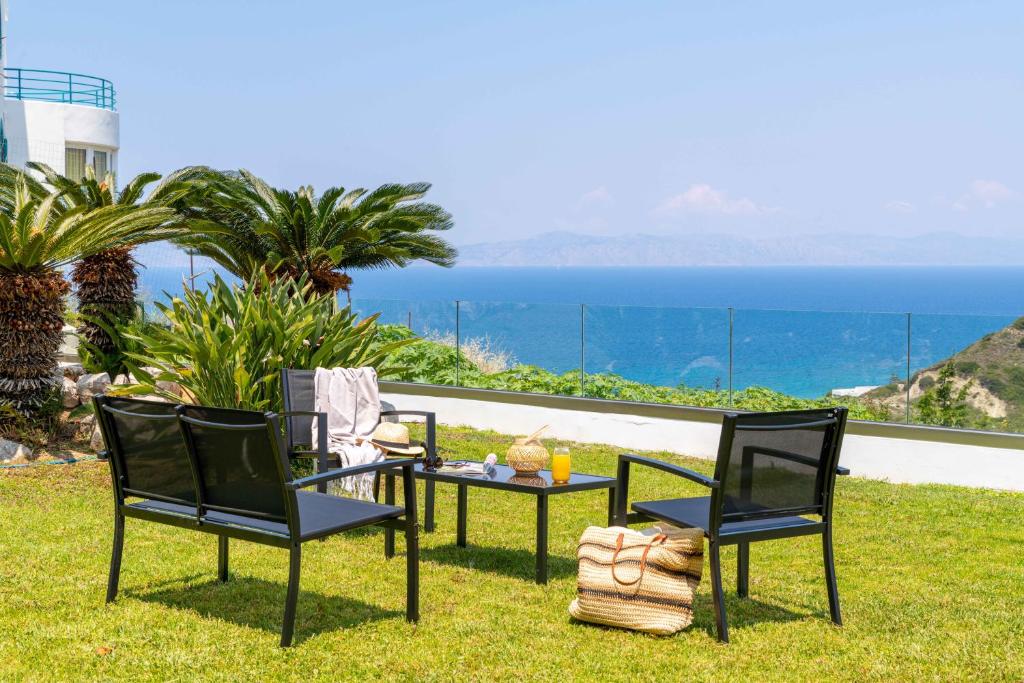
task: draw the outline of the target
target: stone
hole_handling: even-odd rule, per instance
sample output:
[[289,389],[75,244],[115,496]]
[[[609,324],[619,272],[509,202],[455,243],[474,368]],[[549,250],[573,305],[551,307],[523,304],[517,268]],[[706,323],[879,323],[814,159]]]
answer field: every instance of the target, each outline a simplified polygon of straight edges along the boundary
[[63,376],[78,381],[76,380],[86,373],[83,366],[81,363],[67,362],[59,362],[58,367]]
[[92,434],[90,440],[90,448],[97,453],[104,450],[105,446],[100,429],[99,424],[94,424]]
[[111,382],[108,373],[100,373],[98,374],[84,374],[78,379],[77,384],[79,399],[83,403],[91,400],[93,396],[104,393]]
[[29,461],[32,455],[32,450],[22,444],[5,439],[0,438],[0,462],[8,464],[21,464]]
[[63,386],[62,390],[63,396],[63,406],[69,409],[74,408],[81,404],[77,382],[65,375],[62,380]]

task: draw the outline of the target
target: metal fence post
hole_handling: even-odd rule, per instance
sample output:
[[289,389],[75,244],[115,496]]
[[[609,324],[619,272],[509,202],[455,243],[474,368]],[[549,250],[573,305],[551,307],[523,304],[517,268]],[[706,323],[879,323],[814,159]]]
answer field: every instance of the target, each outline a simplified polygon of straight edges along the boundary
[[731,306],[728,310],[729,325],[728,344],[729,353],[728,374],[728,403],[731,408],[734,402],[733,395],[734,354],[734,310]]
[[907,351],[906,384],[905,388],[906,396],[906,423],[911,424],[911,365],[911,344],[912,322],[912,315],[909,311],[906,315],[907,319]]
[[455,300],[455,322],[456,326],[455,330],[456,342],[456,356],[455,379],[455,385],[460,387],[460,351],[461,345],[460,338],[460,300]]
[[581,336],[580,357],[580,397],[586,397],[585,382],[585,304],[580,303],[580,332]]

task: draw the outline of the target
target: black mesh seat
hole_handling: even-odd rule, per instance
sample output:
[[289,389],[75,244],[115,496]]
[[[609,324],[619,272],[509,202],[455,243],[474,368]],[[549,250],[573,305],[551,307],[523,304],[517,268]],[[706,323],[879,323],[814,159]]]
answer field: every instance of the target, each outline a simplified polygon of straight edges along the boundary
[[[832,509],[836,473],[848,473],[837,466],[847,418],[847,409],[840,407],[831,409],[724,415],[714,478],[662,461],[630,454],[620,454],[615,515],[619,525],[645,521],[662,521],[673,525],[702,529],[708,542],[717,630],[720,640],[728,642],[728,629],[722,588],[720,548],[724,544],[738,546],[737,591],[741,597],[748,594],[750,543],[811,534],[821,534],[830,610],[833,622],[842,625],[832,546]],[[627,512],[630,464],[642,465],[675,475],[711,489],[711,496],[635,502]]]
[[[655,519],[667,522],[675,526],[708,529],[711,500],[710,496],[697,498],[681,498],[657,501],[635,502],[631,505],[631,509]],[[723,523],[719,528],[719,536],[727,536],[733,534],[755,534],[760,531],[770,533],[779,528],[792,529],[799,527],[816,527],[819,523],[814,520],[798,516],[785,516],[766,519],[754,519],[743,521]]]
[[[372,524],[389,519],[397,519],[404,515],[404,508],[383,505],[311,492],[296,492],[300,519],[300,539],[307,540],[318,538],[349,529]],[[288,524],[219,512],[209,512],[203,516],[202,523],[206,525],[220,525],[274,534],[285,538],[289,537]],[[195,508],[183,505],[161,501],[146,500],[128,505],[132,508],[191,519],[195,519]]]
[[[418,532],[414,470],[415,459],[390,460],[336,470],[294,480],[279,416],[249,411],[180,405],[97,396],[94,401],[110,464],[115,498],[114,544],[106,600],[111,603],[117,594],[126,518],[130,517],[215,534],[219,541],[218,577],[228,580],[228,538],[234,538],[288,549],[291,558],[281,645],[291,644],[298,593],[302,543],[359,527],[378,524],[391,533],[384,543],[387,558],[394,555],[394,530],[403,530],[406,538],[407,620],[418,620]],[[393,477],[399,470],[403,479],[404,507],[331,496],[302,490],[328,481],[356,475],[384,472]],[[142,499],[127,504],[127,497]]]

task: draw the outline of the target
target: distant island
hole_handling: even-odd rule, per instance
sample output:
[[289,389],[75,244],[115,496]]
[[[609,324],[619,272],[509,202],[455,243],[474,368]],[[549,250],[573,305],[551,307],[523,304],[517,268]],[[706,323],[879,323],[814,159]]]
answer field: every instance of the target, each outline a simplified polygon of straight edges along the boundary
[[459,247],[459,266],[830,266],[879,266],[920,265],[1005,266],[1024,265],[1024,238],[981,238],[952,233],[935,233],[911,237],[896,237],[868,234],[832,234],[773,236],[740,236],[728,234],[699,234],[673,235],[634,234],[614,236],[595,236],[563,231],[546,233],[525,239],[463,245]]

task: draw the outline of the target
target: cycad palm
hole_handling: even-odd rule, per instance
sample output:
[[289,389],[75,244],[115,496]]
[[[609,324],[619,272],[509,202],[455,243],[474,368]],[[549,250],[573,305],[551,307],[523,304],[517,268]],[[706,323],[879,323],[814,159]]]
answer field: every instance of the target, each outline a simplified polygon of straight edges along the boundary
[[82,205],[71,205],[60,191],[41,195],[40,183],[20,174],[13,179],[0,177],[0,404],[8,403],[27,415],[40,408],[58,380],[54,373],[64,320],[64,299],[69,287],[59,269],[79,259],[132,244],[144,236],[151,239],[176,235],[172,226],[177,213],[170,208],[123,206],[106,206],[92,210]]
[[318,196],[310,186],[294,192],[274,188],[245,170],[235,173],[208,171],[202,181],[205,190],[197,194],[189,215],[207,225],[178,242],[210,258],[239,277],[248,279],[256,270],[265,269],[273,278],[308,274],[316,294],[333,294],[340,290],[348,292],[351,279],[347,271],[364,268],[401,267],[419,259],[447,267],[453,265],[457,250],[435,234],[453,226],[451,215],[437,205],[419,201],[431,187],[428,183],[383,185],[375,190],[330,188]]
[[[76,262],[71,274],[79,304],[79,312],[83,314],[78,331],[85,344],[83,348],[83,360],[90,371],[107,371],[112,377],[123,370],[116,351],[117,343],[112,336],[118,325],[134,314],[138,278],[133,253],[134,243],[129,243],[86,256]],[[140,174],[115,193],[113,175],[109,173],[101,180],[96,177],[91,167],[86,167],[86,178],[74,180],[59,174],[46,164],[29,162],[27,166],[41,175],[46,185],[26,177],[26,183],[33,197],[41,199],[53,189],[61,193],[59,201],[62,208],[80,207],[88,211],[104,207],[150,207],[170,205],[183,197],[189,189],[187,181],[194,169],[183,169],[160,182],[144,200],[143,194],[148,186],[161,179],[161,175],[153,172]],[[0,171],[4,187],[14,187],[22,170],[5,165]],[[9,196],[0,198],[0,203],[11,200]]]

